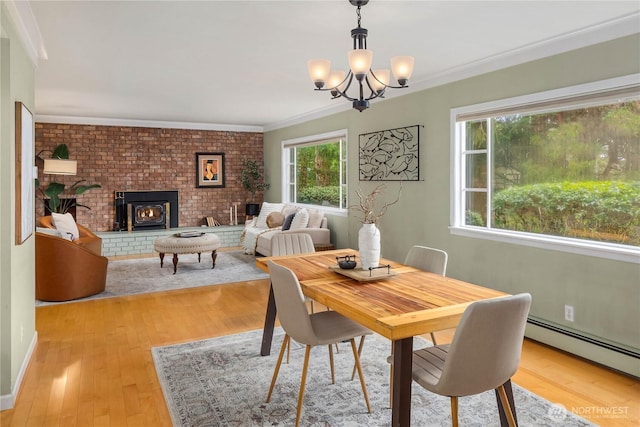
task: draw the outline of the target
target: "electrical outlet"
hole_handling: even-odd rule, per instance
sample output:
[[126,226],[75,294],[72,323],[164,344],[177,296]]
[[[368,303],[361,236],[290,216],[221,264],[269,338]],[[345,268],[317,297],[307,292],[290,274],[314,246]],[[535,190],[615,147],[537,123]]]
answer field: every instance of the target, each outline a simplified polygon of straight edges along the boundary
[[574,321],[574,307],[570,305],[565,305],[565,320],[572,322]]

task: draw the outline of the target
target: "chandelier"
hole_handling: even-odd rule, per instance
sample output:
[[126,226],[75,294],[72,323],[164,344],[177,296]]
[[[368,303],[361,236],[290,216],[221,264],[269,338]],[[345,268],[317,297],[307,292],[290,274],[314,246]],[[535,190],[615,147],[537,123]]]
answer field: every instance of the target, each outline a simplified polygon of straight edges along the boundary
[[[352,102],[353,108],[361,112],[369,107],[369,101],[376,98],[383,98],[387,88],[399,89],[408,87],[408,81],[413,71],[414,63],[414,58],[410,56],[398,56],[391,58],[391,70],[399,86],[390,85],[390,71],[386,69],[371,70],[373,52],[367,48],[367,40],[368,30],[361,27],[361,7],[367,4],[370,0],[348,0],[352,5],[357,7],[357,28],[351,29],[351,36],[353,40],[353,49],[348,52],[349,73],[339,70],[331,71],[331,61],[324,59],[308,60],[308,69],[310,77],[315,85],[317,91],[330,91],[332,99],[345,98]],[[348,91],[355,79],[358,87],[358,93],[355,97],[348,95]],[[365,97],[365,92],[369,92],[369,95]]]

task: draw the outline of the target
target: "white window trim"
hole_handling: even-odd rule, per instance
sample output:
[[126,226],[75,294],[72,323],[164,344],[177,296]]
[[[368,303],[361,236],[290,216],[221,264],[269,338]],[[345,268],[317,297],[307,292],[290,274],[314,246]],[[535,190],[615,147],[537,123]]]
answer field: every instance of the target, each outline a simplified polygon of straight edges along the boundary
[[[295,146],[302,146],[307,144],[312,145],[316,142],[338,138],[344,138],[345,144],[348,144],[348,129],[343,129],[325,133],[301,137],[281,141],[281,163],[283,166],[281,169],[281,185],[282,203],[286,203],[295,204],[296,206],[319,210],[329,214],[340,216],[347,216],[348,212],[348,205],[343,208],[328,207],[317,205],[311,205],[291,202],[290,188],[288,176],[289,160],[286,149]],[[341,166],[340,171],[340,182],[342,182],[343,176],[343,171]],[[348,148],[345,155],[345,160],[348,165]],[[346,189],[344,190],[348,192],[348,180]]]
[[[463,149],[462,144],[458,143],[456,136],[459,125],[456,120],[459,115],[468,115],[510,107],[524,106],[538,102],[566,99],[580,95],[592,95],[617,89],[640,87],[640,73],[621,77],[548,91],[451,109],[450,114],[451,159],[450,218],[450,233],[455,235],[496,241],[539,248],[640,264],[640,247],[555,236],[470,226],[465,224],[462,210],[464,193],[460,190],[462,186],[462,174],[464,166],[462,153]],[[489,170],[486,174],[491,175]]]

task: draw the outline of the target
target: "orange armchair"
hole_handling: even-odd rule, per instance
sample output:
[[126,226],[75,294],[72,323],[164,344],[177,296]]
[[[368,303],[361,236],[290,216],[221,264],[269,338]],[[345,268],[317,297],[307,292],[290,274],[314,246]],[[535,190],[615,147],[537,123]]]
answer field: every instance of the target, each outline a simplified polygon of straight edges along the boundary
[[[96,254],[101,256],[102,242],[100,237],[96,235],[89,229],[79,224],[76,224],[78,228],[79,234],[79,238],[73,241],[73,243],[87,248]],[[56,229],[52,221],[52,216],[45,216],[38,219],[38,225],[45,228]]]
[[35,232],[35,240],[36,290],[35,295],[38,300],[45,301],[67,301],[97,294],[105,290],[108,259],[96,253],[88,247],[44,232]]

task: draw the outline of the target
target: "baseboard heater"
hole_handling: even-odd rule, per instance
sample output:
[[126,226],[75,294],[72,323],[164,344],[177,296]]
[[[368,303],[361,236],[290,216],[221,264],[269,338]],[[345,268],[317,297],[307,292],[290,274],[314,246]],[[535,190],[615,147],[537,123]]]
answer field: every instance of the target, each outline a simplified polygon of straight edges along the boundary
[[618,346],[589,337],[576,332],[567,330],[560,327],[543,322],[539,320],[528,318],[527,323],[559,333],[572,338],[587,342],[591,344],[635,358],[640,360],[640,353]]

